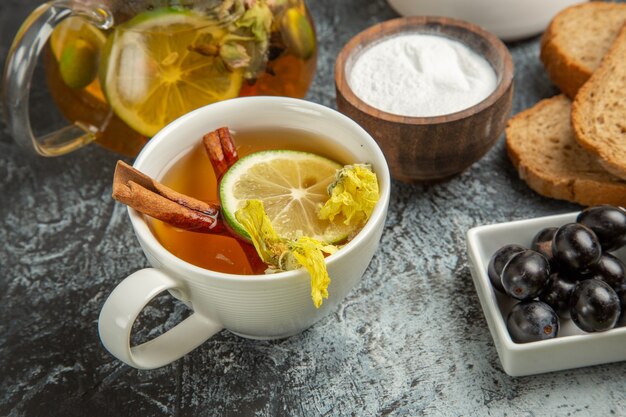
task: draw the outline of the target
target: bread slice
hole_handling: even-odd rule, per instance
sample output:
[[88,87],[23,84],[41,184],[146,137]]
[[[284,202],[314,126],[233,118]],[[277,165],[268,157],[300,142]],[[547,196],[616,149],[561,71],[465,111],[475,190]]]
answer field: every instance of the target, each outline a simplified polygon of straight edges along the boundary
[[571,118],[575,136],[579,143],[586,149],[598,157],[604,168],[615,175],[626,179],[626,26],[624,26],[598,68],[591,77],[588,82],[583,85],[574,99]]
[[541,101],[533,107],[515,115],[507,124],[506,133],[507,151],[521,178],[534,190],[544,196],[578,203],[584,205],[596,205],[601,204],[626,205],[626,182],[605,171],[593,156],[588,153],[575,141],[570,122],[571,101],[563,94]]
[[564,10],[554,17],[541,39],[541,59],[552,82],[571,98],[574,98],[576,93],[599,65],[602,58],[608,50],[626,19],[626,2],[621,4],[600,2],[590,2],[570,7]]

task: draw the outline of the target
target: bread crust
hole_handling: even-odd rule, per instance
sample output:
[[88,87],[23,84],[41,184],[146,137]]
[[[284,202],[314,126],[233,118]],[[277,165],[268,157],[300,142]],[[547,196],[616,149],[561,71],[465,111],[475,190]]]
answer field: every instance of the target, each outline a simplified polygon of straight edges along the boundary
[[[626,74],[626,24],[621,29],[618,35],[598,68],[581,88],[574,99],[572,106],[571,120],[575,138],[579,144],[592,154],[596,155],[599,161],[605,169],[614,175],[626,179],[626,155],[617,152],[616,145],[603,140],[599,133],[602,129],[597,127],[599,115],[595,113],[596,101],[602,98],[605,83],[620,79],[619,74],[615,74],[617,67]],[[626,81],[615,90],[613,99],[620,102],[626,100]],[[621,136],[614,138],[616,142],[623,141],[617,145],[626,146],[626,132],[622,132]],[[626,114],[621,114],[621,119],[626,121]]]
[[[574,172],[569,175],[560,175],[553,172],[548,172],[544,169],[539,169],[535,160],[536,155],[523,146],[526,139],[525,129],[526,125],[532,125],[536,117],[545,112],[553,112],[552,107],[556,105],[560,108],[564,107],[564,111],[569,112],[569,99],[563,95],[559,95],[541,101],[533,107],[519,113],[509,120],[506,129],[506,144],[507,152],[521,179],[525,181],[531,189],[544,196],[573,202],[588,206],[601,204],[626,205],[626,182],[625,182],[607,172],[594,176],[598,178],[581,176]],[[556,116],[568,118],[567,114],[560,114]],[[585,152],[580,147],[576,152]],[[571,137],[572,144],[577,143]]]
[[580,88],[591,76],[595,68],[583,64],[573,52],[563,46],[561,38],[573,35],[569,33],[562,33],[564,23],[573,16],[589,12],[591,18],[593,12],[612,13],[618,12],[626,15],[626,4],[593,2],[584,3],[567,8],[555,16],[541,38],[540,57],[551,81],[564,93],[569,97],[573,99]]
[[587,80],[591,75],[591,71],[571,60],[568,54],[563,51],[558,42],[555,41],[555,35],[554,20],[544,33],[541,40],[540,58],[552,83],[556,85],[559,89],[569,97],[574,98],[578,90]]

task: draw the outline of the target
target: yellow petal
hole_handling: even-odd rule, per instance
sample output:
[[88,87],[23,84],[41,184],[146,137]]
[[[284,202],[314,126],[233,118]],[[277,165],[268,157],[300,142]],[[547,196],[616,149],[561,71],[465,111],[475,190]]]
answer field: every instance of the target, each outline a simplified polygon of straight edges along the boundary
[[327,272],[324,256],[322,250],[328,246],[321,242],[306,236],[303,236],[290,245],[292,249],[293,255],[299,264],[305,267],[311,276],[311,293],[312,299],[316,308],[320,307],[323,300],[328,298],[328,287],[330,283],[330,278]]
[[278,236],[272,226],[261,201],[257,200],[247,200],[243,207],[235,212],[235,217],[249,235],[259,255],[264,262],[272,266],[278,266],[280,255],[288,249],[282,238]]
[[328,219],[332,222],[337,215],[342,214],[345,218],[344,223],[347,225],[353,224],[354,225],[364,224],[369,218],[379,198],[379,189],[376,174],[371,170],[371,166],[366,164],[349,165],[338,171],[335,182],[329,186],[330,199],[320,208],[319,217],[322,219]]

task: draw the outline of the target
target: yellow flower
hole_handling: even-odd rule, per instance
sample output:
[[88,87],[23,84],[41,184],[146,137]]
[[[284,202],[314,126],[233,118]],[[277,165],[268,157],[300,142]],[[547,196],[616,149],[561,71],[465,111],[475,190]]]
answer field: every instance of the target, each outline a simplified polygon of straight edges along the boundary
[[369,164],[356,164],[349,165],[338,171],[335,182],[329,186],[329,193],[330,197],[320,209],[319,216],[322,219],[327,219],[332,222],[337,215],[342,214],[345,218],[344,223],[348,225],[352,224],[357,225],[364,224],[369,218],[379,198],[379,190],[377,177]]
[[276,272],[297,269],[304,266],[311,276],[311,294],[314,305],[319,309],[323,300],[328,298],[328,288],[330,281],[326,268],[324,253],[331,254],[338,250],[337,246],[327,244],[303,235],[296,240],[291,240],[278,236],[272,226],[261,201],[257,200],[248,200],[242,208],[236,211],[235,215],[237,219],[249,235],[260,257],[269,267],[269,272]]

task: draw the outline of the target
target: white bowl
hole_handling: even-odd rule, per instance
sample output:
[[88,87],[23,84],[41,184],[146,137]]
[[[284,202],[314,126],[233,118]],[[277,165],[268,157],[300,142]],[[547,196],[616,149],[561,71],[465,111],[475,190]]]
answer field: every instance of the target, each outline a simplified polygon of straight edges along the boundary
[[584,2],[580,0],[489,0],[388,0],[389,4],[400,14],[404,16],[426,15],[451,17],[465,20],[483,27],[503,39],[508,41],[536,35],[544,30],[552,18],[561,10],[571,5]]
[[[521,344],[513,342],[507,330],[505,320],[511,308],[515,303],[512,299],[494,290],[488,277],[487,269],[491,256],[501,247],[507,244],[517,244],[529,247],[535,234],[543,228],[574,222],[578,213],[565,214],[477,227],[467,231],[467,242],[470,270],[480,301],[502,365],[506,373],[512,376],[522,376],[626,360],[626,327],[615,328],[608,331],[595,333],[586,333],[577,328],[571,320],[560,320],[560,328],[558,337],[554,339]],[[614,254],[623,261],[626,260],[626,254],[624,250]]]

